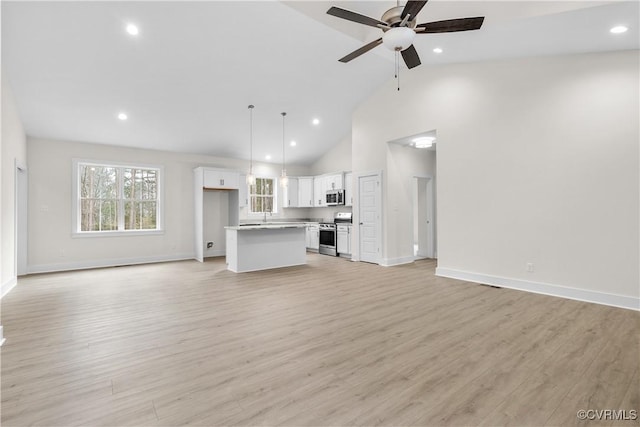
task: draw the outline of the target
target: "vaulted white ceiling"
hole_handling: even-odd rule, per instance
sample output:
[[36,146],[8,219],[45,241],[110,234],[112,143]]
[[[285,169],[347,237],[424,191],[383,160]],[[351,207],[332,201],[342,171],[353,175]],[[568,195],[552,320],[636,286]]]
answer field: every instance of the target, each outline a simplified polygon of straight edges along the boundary
[[[275,164],[282,160],[282,115],[286,111],[286,162],[309,164],[350,133],[352,111],[386,80],[393,78],[393,54],[381,46],[345,65],[336,59],[381,36],[379,30],[329,16],[325,11],[334,4],[376,18],[397,2],[387,1],[282,2],[272,1],[145,2],[2,2],[2,68],[12,87],[25,128],[30,136],[243,158],[249,157],[249,104],[254,104],[254,159],[262,160],[270,153]],[[418,16],[418,22],[473,16],[486,16],[483,28],[479,31],[451,34],[418,35],[415,44],[425,68],[451,62],[469,62],[500,58],[630,49],[639,49],[638,2],[585,2],[445,1],[431,0]],[[140,34],[134,38],[124,31],[129,21],[139,26]],[[621,24],[629,26],[627,34],[610,35],[609,28]],[[121,110],[130,117],[124,122],[116,118]],[[442,47],[444,53],[434,54],[433,47]],[[318,126],[310,122],[315,116],[321,120]],[[298,142],[296,147],[289,147],[290,140]]]

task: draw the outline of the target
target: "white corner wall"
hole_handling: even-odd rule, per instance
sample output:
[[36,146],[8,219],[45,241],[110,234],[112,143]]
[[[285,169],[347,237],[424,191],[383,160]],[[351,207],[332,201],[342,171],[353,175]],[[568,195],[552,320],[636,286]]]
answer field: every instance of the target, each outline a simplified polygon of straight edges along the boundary
[[319,159],[311,165],[311,175],[318,175],[335,172],[346,171],[351,171],[352,163],[352,154],[351,135],[348,135],[341,140]]
[[[128,148],[97,144],[29,138],[27,144],[29,164],[28,272],[32,273],[194,258],[194,210],[193,169],[199,165],[229,169],[246,170],[249,162],[242,160],[180,153]],[[163,166],[164,233],[157,235],[113,236],[97,237],[73,237],[71,215],[72,205],[72,159],[87,159],[91,160],[149,164]],[[255,173],[262,176],[279,176],[280,165],[259,163],[254,165]],[[308,168],[291,165],[291,174],[308,174]],[[222,242],[216,231],[209,230],[211,239]],[[273,218],[286,217],[287,213],[281,209]],[[249,215],[245,207],[240,213],[242,219]],[[214,203],[216,196],[212,195],[208,202]],[[224,250],[224,246],[219,244],[215,249]],[[209,256],[218,254],[210,251]]]
[[27,166],[26,139],[15,101],[8,83],[3,74],[1,86],[1,107],[2,111],[1,118],[1,173],[0,184],[1,188],[0,263],[0,273],[1,295],[5,295],[16,283],[17,278],[15,245],[16,229],[15,211],[16,193],[16,185],[15,181],[16,171],[16,165]]
[[[384,170],[383,256],[391,259],[404,256],[402,245],[394,244],[398,224],[410,223],[411,209],[403,209],[394,195],[403,190],[388,163],[387,141],[436,128],[438,137],[438,274],[637,309],[639,304],[639,87],[638,50],[620,52],[534,58],[441,66],[423,66],[404,74],[402,90],[398,93],[392,80],[358,108],[353,117],[353,171]],[[527,263],[533,264],[534,272],[526,272]]]

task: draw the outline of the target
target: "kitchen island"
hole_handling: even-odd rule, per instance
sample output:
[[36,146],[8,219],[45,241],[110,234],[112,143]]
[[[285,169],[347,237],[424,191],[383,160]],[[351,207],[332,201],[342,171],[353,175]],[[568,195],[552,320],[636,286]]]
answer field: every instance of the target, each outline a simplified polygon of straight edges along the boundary
[[263,224],[232,226],[225,227],[226,231],[226,257],[227,269],[237,273],[255,271],[306,264],[306,223],[287,223],[275,224]]

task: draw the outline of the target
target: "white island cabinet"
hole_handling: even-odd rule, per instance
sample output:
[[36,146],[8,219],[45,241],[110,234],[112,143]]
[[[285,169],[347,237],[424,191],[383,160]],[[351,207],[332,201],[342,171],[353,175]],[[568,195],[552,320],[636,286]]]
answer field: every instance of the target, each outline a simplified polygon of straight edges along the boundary
[[280,224],[248,226],[234,226],[226,227],[226,261],[228,270],[238,273],[262,270],[306,264],[306,224]]

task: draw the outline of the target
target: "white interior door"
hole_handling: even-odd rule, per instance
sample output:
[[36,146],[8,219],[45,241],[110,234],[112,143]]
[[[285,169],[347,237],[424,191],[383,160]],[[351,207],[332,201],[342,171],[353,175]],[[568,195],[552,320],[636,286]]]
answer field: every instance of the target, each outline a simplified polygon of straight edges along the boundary
[[359,201],[359,257],[361,261],[375,263],[379,263],[380,251],[380,178],[378,175],[367,175],[358,177]]

